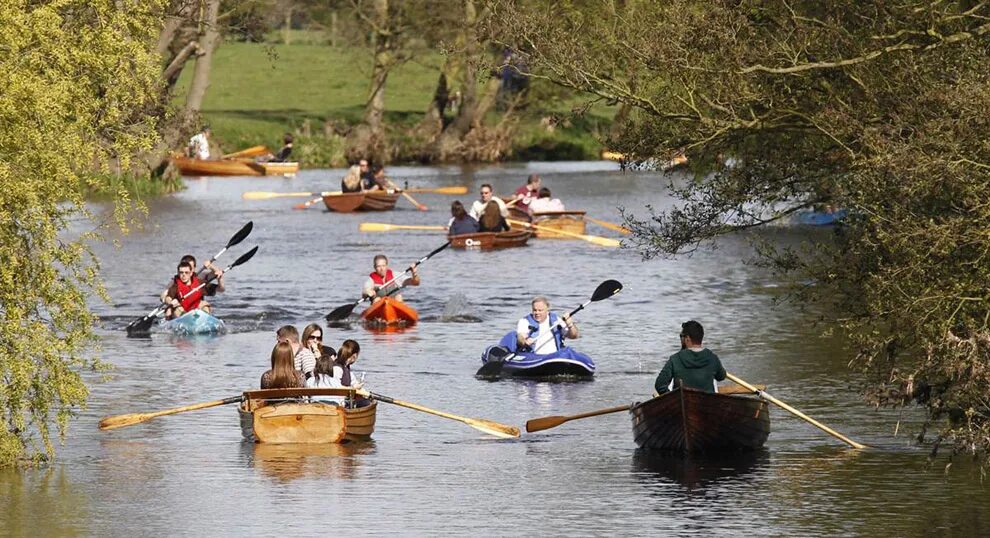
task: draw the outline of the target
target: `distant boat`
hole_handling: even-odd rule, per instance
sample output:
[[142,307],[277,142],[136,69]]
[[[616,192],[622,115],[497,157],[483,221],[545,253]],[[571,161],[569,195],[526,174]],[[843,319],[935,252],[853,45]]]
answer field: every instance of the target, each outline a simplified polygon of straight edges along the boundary
[[848,213],[845,209],[830,211],[809,211],[799,212],[795,214],[795,220],[798,224],[816,226],[826,226],[839,224],[847,217]]
[[[665,162],[661,162],[654,158],[647,159],[639,162],[644,166],[651,168],[657,168],[661,170],[668,170],[685,164],[689,161],[685,154],[681,153],[676,155],[670,160]],[[600,155],[603,160],[617,161],[622,165],[633,162],[628,156],[622,153],[613,151],[603,150]]]
[[214,160],[195,159],[181,156],[173,156],[172,160],[184,176],[295,176],[299,169],[299,162],[256,162],[250,158],[245,158]]
[[453,235],[449,236],[452,248],[463,249],[473,249],[486,250],[525,246],[531,234],[528,230],[512,230],[504,232],[482,232],[467,234]]
[[365,191],[367,192],[344,193],[330,193],[323,195],[323,202],[329,211],[344,213],[359,211],[384,211],[394,209],[400,194],[383,191]]

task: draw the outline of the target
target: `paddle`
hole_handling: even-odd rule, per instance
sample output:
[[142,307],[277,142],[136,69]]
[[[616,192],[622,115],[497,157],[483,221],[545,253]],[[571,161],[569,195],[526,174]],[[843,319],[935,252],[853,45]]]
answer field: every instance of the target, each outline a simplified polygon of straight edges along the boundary
[[[350,315],[359,303],[372,299],[370,297],[364,296],[354,302],[336,308],[324,317],[329,322],[336,321],[344,319]],[[405,274],[409,272],[439,252],[451,245],[449,241],[438,248],[434,250],[416,262],[400,274],[395,276],[390,280],[381,286],[380,290],[386,289],[389,285],[393,283]]]
[[446,227],[437,225],[399,225],[383,223],[361,223],[359,226],[359,231],[366,232],[381,232],[399,230],[418,230],[441,231],[446,231]]
[[201,403],[165,410],[147,413],[135,413],[106,417],[99,422],[99,430],[107,430],[130,426],[145,422],[156,417],[219,406],[242,401],[243,396],[241,395],[224,399]]
[[293,209],[306,209],[311,206],[318,203],[318,202],[322,201],[323,197],[319,196],[312,199],[302,203],[293,206]]
[[620,225],[597,219],[585,215],[585,219],[606,228],[614,230],[627,235],[632,233],[631,230]]
[[[155,319],[167,308],[167,305],[162,304],[143,318],[136,320],[127,326],[126,329],[128,336],[147,333]],[[223,270],[224,273],[250,260],[258,250],[258,246],[256,246],[241,256]],[[207,285],[210,281],[208,280],[201,283],[179,298],[180,302],[184,299]]]
[[422,211],[426,211],[428,210],[427,206],[421,204],[416,200],[406,191],[401,189],[393,182],[389,178],[385,178],[386,184],[397,192],[401,192],[402,196],[412,203],[418,209]]
[[620,246],[621,242],[617,240],[598,236],[579,234],[545,226],[541,226],[522,221],[511,219],[506,219],[508,223],[535,229],[548,231],[575,238],[584,240],[601,246],[616,247]]
[[502,438],[518,438],[521,434],[517,427],[504,425],[496,422],[482,419],[475,419],[451,414],[425,407],[420,405],[402,401],[386,396],[362,390],[358,390],[356,393],[365,397],[427,413],[464,423],[480,431]]
[[270,153],[269,149],[263,145],[259,145],[235,152],[222,155],[221,159],[231,159],[245,157],[256,157]]
[[[605,281],[598,285],[590,299],[573,310],[569,313],[568,318],[572,317],[583,309],[592,302],[597,302],[611,297],[618,293],[622,290],[622,284],[616,280],[610,280]],[[505,362],[509,361],[518,355],[518,351],[498,360],[492,360],[487,362],[476,372],[476,376],[483,377],[497,377],[501,372]]]
[[761,397],[771,402],[815,426],[827,433],[839,439],[857,449],[868,448],[866,445],[856,442],[806,415],[798,410],[774,397],[773,396],[730,373],[726,373],[726,377],[736,383],[756,393]]
[[[159,306],[143,317],[131,322],[126,328],[128,334],[135,332],[144,333],[149,329],[152,322],[163,310],[163,306]],[[216,259],[231,247],[237,245],[250,234],[253,229],[253,221],[250,221],[237,232],[233,235],[224,248],[211,258],[209,263],[213,263]],[[142,329],[138,330],[139,326]]]
[[526,423],[526,431],[531,433],[556,427],[568,421],[596,416],[629,410],[632,406],[631,404],[614,407],[568,416],[551,416],[528,420]]

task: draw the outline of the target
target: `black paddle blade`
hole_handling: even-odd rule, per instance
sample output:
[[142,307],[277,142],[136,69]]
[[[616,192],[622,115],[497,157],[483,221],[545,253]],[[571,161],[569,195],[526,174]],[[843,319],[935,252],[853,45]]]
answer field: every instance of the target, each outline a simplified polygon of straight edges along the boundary
[[227,249],[238,244],[246,238],[251,232],[253,228],[253,221],[250,221],[240,229],[230,240],[226,246]]
[[125,329],[129,337],[138,336],[144,336],[149,334],[151,326],[157,318],[158,310],[130,323]]
[[622,284],[616,280],[606,280],[599,285],[594,292],[591,298],[591,301],[596,302],[613,296],[622,290]]
[[324,318],[329,322],[342,320],[346,318],[352,313],[354,309],[361,301],[359,301],[340,306],[336,308],[327,315]]
[[257,251],[259,247],[256,246],[241,256],[230,265],[227,270],[240,265],[247,262],[254,256]]
[[482,365],[476,373],[475,376],[482,379],[497,379],[501,377],[504,361],[490,361]]

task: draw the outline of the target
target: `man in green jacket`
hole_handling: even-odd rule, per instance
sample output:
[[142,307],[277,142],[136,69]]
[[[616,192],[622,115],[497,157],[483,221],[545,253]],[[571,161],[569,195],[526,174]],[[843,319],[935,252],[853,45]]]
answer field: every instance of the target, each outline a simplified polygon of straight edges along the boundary
[[682,329],[680,334],[682,349],[670,357],[656,379],[655,386],[657,393],[661,394],[681,385],[707,392],[716,392],[716,382],[726,379],[726,372],[719,359],[713,352],[702,346],[704,330],[701,324],[696,321],[692,320],[682,324]]

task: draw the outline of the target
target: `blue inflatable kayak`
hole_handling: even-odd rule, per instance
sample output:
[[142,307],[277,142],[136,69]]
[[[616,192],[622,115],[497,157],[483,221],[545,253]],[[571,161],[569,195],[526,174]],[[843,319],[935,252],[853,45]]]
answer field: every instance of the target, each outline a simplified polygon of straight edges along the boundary
[[512,331],[505,335],[497,345],[489,346],[482,355],[483,365],[475,375],[484,378],[513,377],[544,378],[549,377],[593,377],[596,367],[594,362],[589,356],[567,347],[550,354],[538,354],[527,352],[516,352],[516,332]]
[[163,322],[159,328],[164,332],[180,335],[214,334],[222,332],[225,326],[223,321],[200,309],[195,309],[177,318]]
[[795,214],[795,219],[798,224],[818,226],[826,226],[840,224],[842,220],[847,217],[847,210],[841,209],[833,212],[815,211],[811,211],[799,212]]

